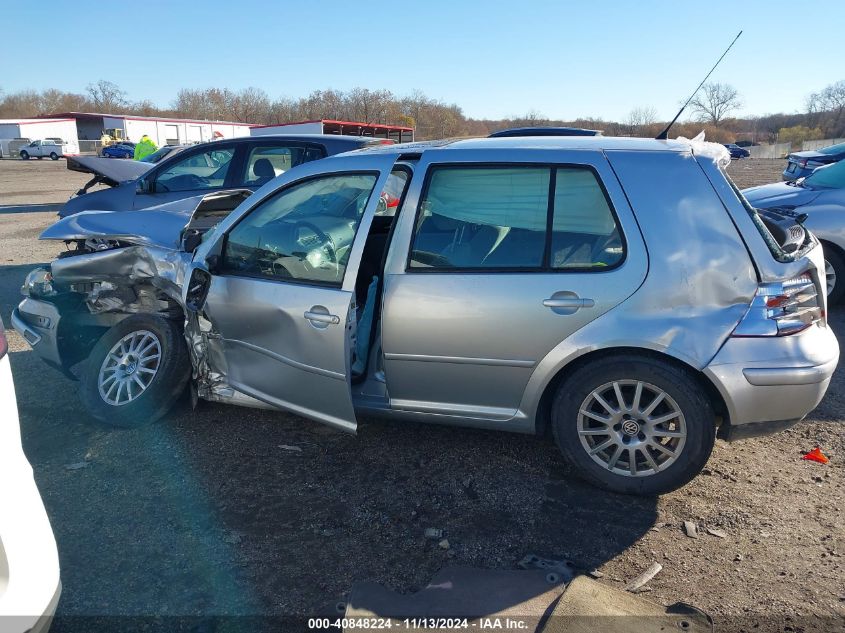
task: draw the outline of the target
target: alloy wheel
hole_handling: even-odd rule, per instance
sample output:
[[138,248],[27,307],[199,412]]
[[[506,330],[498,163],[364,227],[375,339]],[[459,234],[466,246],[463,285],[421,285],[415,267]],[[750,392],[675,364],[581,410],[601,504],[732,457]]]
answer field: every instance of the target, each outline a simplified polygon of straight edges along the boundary
[[98,377],[98,386],[100,397],[108,404],[115,406],[125,405],[141,396],[151,384],[161,364],[161,343],[156,335],[146,330],[140,330],[128,334],[119,340],[111,349],[101,365]]
[[827,296],[830,296],[834,289],[837,281],[837,277],[835,269],[829,261],[825,259],[824,264],[825,264],[826,286],[826,290]]
[[668,393],[651,383],[635,380],[617,380],[603,384],[589,393],[580,406],[577,423],[578,434],[582,447],[595,462],[615,474],[632,477],[650,476],[663,471],[674,463],[683,451],[687,436],[686,422],[680,407]]

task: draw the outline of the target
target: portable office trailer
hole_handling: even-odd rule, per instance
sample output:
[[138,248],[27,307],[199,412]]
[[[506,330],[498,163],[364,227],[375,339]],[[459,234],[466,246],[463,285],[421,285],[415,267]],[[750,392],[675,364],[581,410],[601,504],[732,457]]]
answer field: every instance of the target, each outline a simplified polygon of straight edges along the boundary
[[250,131],[250,135],[257,136],[271,134],[336,134],[390,139],[397,143],[414,141],[414,128],[403,126],[322,119],[263,126],[253,126]]
[[250,124],[234,122],[197,120],[163,117],[148,117],[131,115],[98,113],[67,112],[56,115],[74,119],[80,138],[95,141],[99,140],[104,131],[116,131],[116,137],[134,142],[138,142],[144,134],[148,134],[158,146],[201,142],[249,135]]
[[137,143],[144,134],[148,135],[158,146],[205,142],[218,139],[232,138],[242,136],[249,136],[250,128],[249,124],[174,119],[139,117],[104,117],[104,123],[107,129],[111,128],[122,129],[124,138]]
[[31,141],[52,138],[60,138],[68,143],[67,154],[79,153],[78,140],[75,120],[70,118],[35,118],[33,119],[0,119],[0,155],[5,158],[18,156],[16,148]]

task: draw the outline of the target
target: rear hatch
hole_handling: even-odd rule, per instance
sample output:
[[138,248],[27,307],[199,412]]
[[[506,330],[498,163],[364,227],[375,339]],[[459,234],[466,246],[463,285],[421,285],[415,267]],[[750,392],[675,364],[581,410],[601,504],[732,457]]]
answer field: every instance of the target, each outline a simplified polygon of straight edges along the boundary
[[[827,297],[822,249],[814,235],[802,225],[807,215],[784,207],[774,207],[764,210],[754,208],[726,174],[722,172],[725,181],[733,195],[733,199],[722,197],[742,234],[757,269],[760,283],[757,292],[747,313],[734,332],[734,336],[784,336],[798,333],[814,325],[826,326]],[[743,231],[743,225],[748,218],[755,229]],[[755,238],[755,232],[761,237],[765,249],[760,247],[760,240]],[[711,178],[716,189],[722,194],[721,187]]]

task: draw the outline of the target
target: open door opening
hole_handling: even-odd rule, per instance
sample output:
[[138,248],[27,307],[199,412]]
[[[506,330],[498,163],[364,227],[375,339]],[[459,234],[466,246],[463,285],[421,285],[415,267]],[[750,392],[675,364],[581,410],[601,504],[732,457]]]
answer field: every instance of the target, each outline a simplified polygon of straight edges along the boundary
[[353,384],[358,384],[365,380],[368,374],[372,348],[378,339],[380,326],[382,295],[385,263],[398,212],[401,207],[412,173],[410,166],[398,163],[391,173],[383,190],[380,195],[379,203],[368,233],[359,267],[355,288],[355,324],[350,333],[351,366],[351,380]]

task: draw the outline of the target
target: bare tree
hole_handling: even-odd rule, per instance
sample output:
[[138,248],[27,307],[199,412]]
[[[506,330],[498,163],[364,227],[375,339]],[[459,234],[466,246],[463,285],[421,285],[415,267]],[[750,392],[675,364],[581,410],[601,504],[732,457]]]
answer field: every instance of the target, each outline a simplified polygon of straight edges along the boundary
[[533,109],[521,116],[510,117],[514,127],[531,127],[547,125],[549,124],[548,118],[538,111]]
[[227,109],[230,113],[231,118],[239,122],[264,122],[267,118],[271,105],[271,101],[265,92],[258,88],[252,87],[248,87],[237,93],[228,95],[228,105]]
[[628,132],[633,135],[641,133],[647,127],[656,123],[658,119],[657,110],[651,106],[644,107],[637,107],[630,111],[624,122],[625,126],[628,128]]
[[729,84],[717,83],[707,83],[698,91],[690,103],[694,114],[701,121],[717,125],[725,118],[727,114],[739,108],[742,104],[737,90]]
[[845,134],[845,80],[841,80],[824,88],[820,92],[811,94],[807,100],[808,115],[812,123],[820,126],[827,135],[836,136]]
[[94,108],[102,112],[111,113],[127,107],[129,105],[126,96],[126,92],[113,82],[101,79],[95,83],[89,84],[87,90]]

